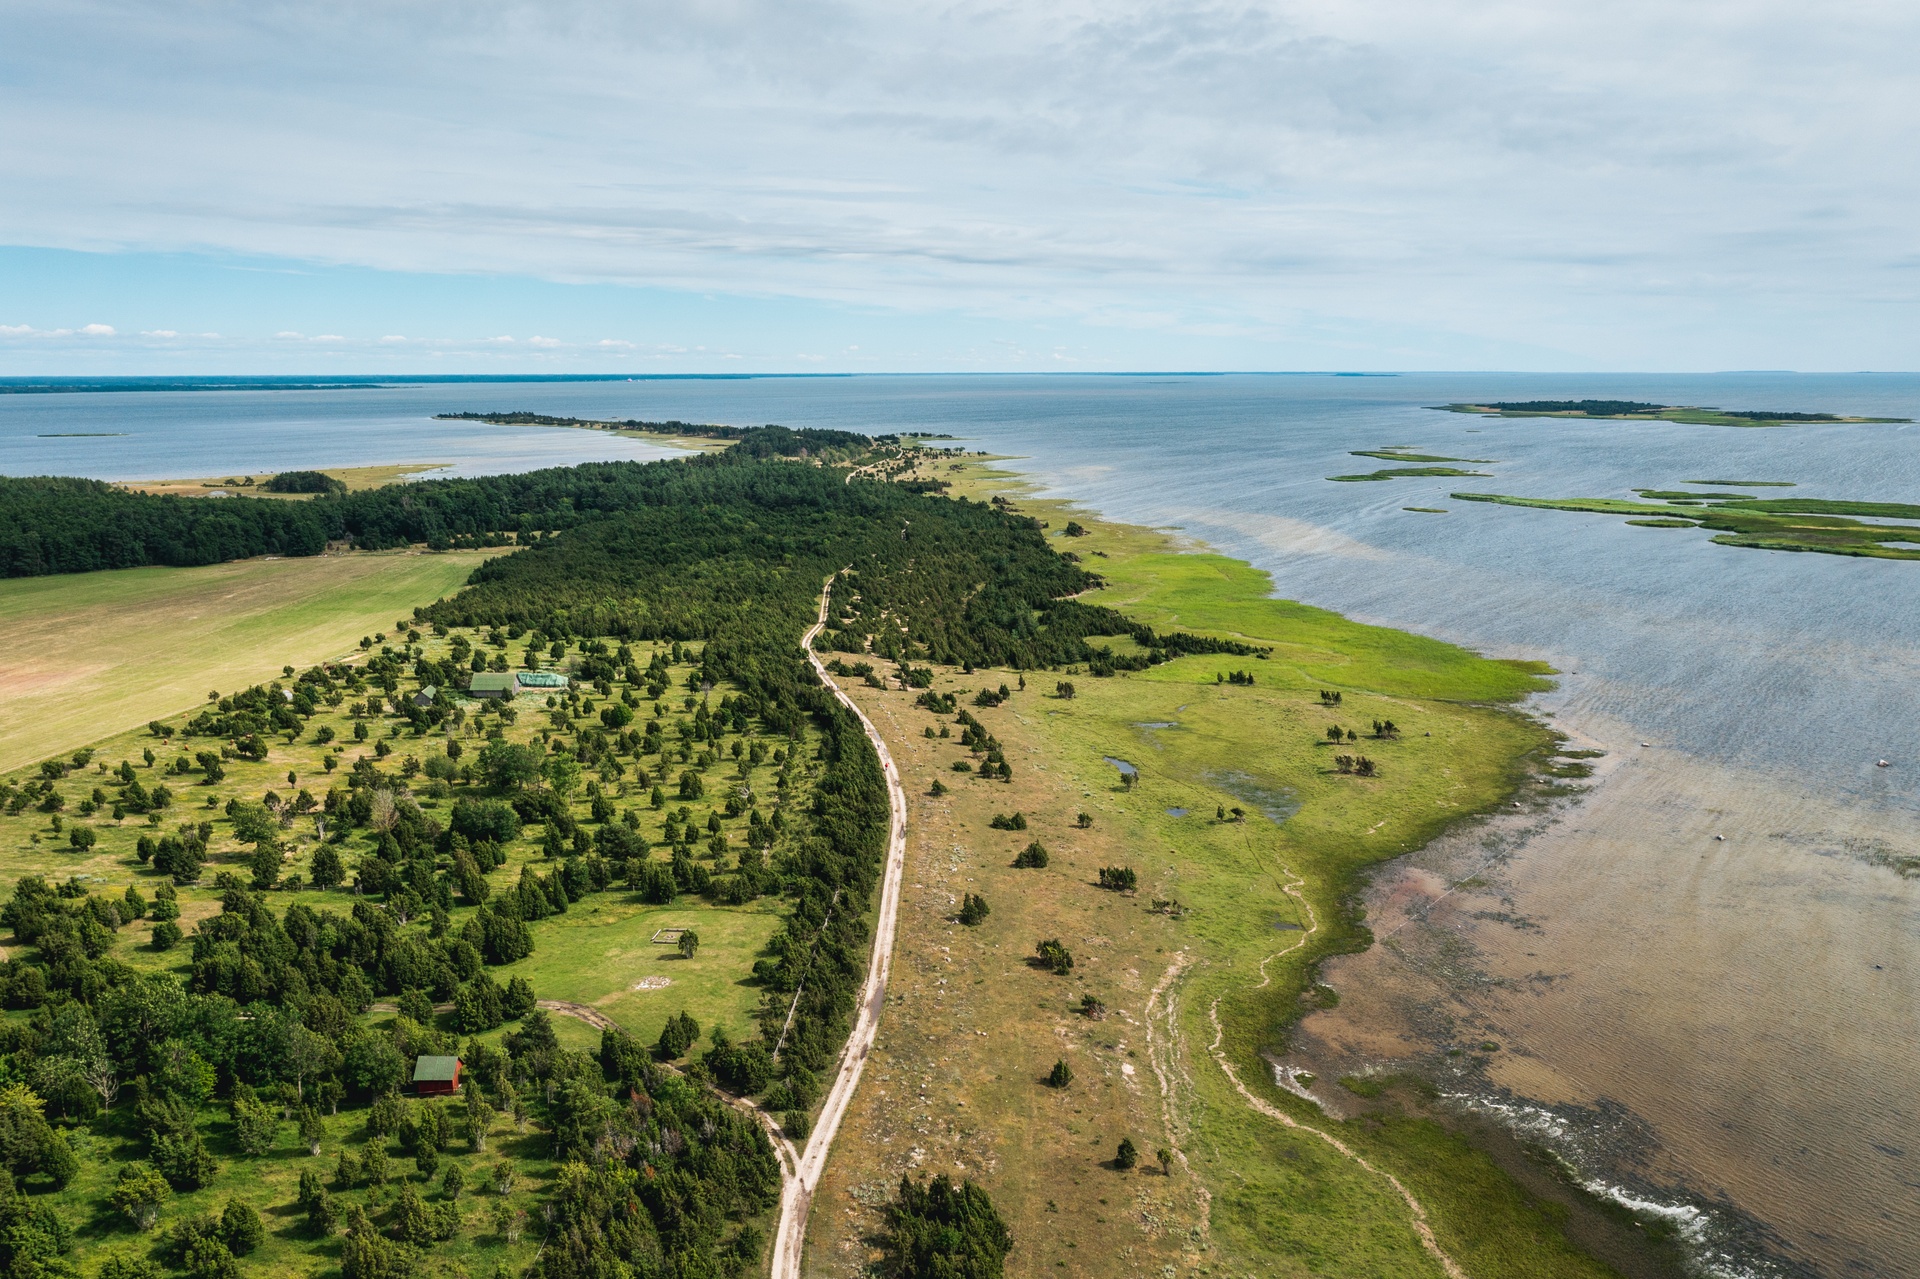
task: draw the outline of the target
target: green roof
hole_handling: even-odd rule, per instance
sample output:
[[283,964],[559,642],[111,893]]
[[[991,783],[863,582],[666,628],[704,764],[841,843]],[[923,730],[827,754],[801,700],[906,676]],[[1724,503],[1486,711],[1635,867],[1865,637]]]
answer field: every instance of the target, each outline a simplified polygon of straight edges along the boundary
[[567,687],[568,682],[567,677],[558,673],[543,671],[522,671],[517,678],[522,687],[559,688]]
[[456,1056],[420,1056],[417,1060],[413,1078],[414,1083],[440,1081],[451,1082],[455,1079],[460,1062]]
[[496,691],[511,691],[514,687],[514,677],[511,673],[479,672],[472,676],[469,686],[469,692]]

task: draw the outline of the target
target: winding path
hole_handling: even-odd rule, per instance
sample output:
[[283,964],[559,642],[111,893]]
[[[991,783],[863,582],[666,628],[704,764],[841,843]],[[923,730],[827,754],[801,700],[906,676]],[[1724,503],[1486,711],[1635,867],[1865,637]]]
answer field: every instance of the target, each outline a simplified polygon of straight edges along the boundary
[[906,841],[906,802],[899,772],[881,735],[860,709],[833,681],[810,644],[826,623],[830,592],[823,588],[818,619],[801,642],[819,678],[860,721],[881,762],[887,781],[891,816],[887,859],[868,975],[854,1025],[841,1054],[838,1068],[813,1131],[803,1150],[793,1159],[790,1146],[781,1153],[784,1177],[779,1220],[773,1244],[771,1279],[800,1279],[802,1250],[812,1197],[819,1183],[833,1139],[853,1097],[874,1041],[884,1004],[903,878]]

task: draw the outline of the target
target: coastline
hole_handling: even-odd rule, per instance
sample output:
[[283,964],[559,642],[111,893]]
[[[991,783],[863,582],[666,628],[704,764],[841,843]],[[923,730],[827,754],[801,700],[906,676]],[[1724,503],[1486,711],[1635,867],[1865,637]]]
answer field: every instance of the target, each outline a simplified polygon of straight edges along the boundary
[[[1279,1088],[1264,1059],[1314,1001],[1319,963],[1368,939],[1350,905],[1369,869],[1507,802],[1554,739],[1540,723],[1490,700],[1539,686],[1539,671],[1273,598],[1266,574],[1158,531],[1113,523],[1063,501],[1034,499],[1022,479],[971,457],[939,470],[958,496],[1001,500],[1047,523],[1055,540],[1071,515],[1089,534],[1061,545],[1110,578],[1098,599],[1140,620],[1276,645],[1268,660],[1183,658],[1119,679],[1075,678],[1077,697],[1047,697],[1035,680],[1002,712],[980,715],[1023,767],[1011,791],[964,782],[939,794],[944,745],[899,694],[853,689],[889,741],[915,799],[894,999],[871,1065],[872,1089],[857,1100],[809,1226],[809,1274],[854,1274],[880,1188],[913,1168],[979,1175],[1034,1247],[1020,1271],[1103,1262],[1115,1273],[1154,1273],[1161,1265],[1310,1263],[1326,1274],[1618,1274],[1569,1245],[1558,1223],[1584,1212],[1614,1251],[1632,1251],[1633,1231],[1605,1218],[1566,1186],[1524,1189],[1409,1099],[1404,1113],[1343,1124]],[[1301,739],[1320,730],[1322,680],[1347,690],[1348,719],[1384,705],[1411,727],[1389,750],[1391,803],[1341,790],[1334,768]],[[1167,1140],[1172,1183],[1155,1171],[1119,1222],[1086,1193],[1086,1140],[1110,1142],[1128,1124],[1144,1148]],[[1032,984],[1010,961],[1040,920],[1071,942],[1087,973],[1036,1006],[995,986]],[[984,817],[1012,802],[1071,869],[1064,880],[1010,878]],[[1142,878],[1139,899],[1119,900],[1074,888],[1102,858],[1130,860]],[[1025,1082],[1060,1050],[1093,1091],[1055,1098]],[[952,924],[961,885],[988,895],[996,916],[977,931]],[[1108,1031],[1063,1005],[1082,984],[1101,999]],[[1006,678],[1015,673],[935,671],[935,691]],[[1113,758],[1133,760],[1139,784],[1118,786]],[[1071,803],[1091,812],[1083,834],[1059,815]],[[1252,685],[1226,682],[1229,667],[1255,666]]]
[[[1381,867],[1361,906],[1391,937],[1364,954],[1333,959],[1325,974],[1344,1006],[1308,1014],[1302,1041],[1336,1023],[1354,1051],[1292,1064],[1323,1077],[1351,1070],[1447,1080],[1482,1041],[1470,1027],[1491,1020],[1501,1045],[1490,1080],[1471,1070],[1440,1117],[1527,1185],[1540,1176],[1573,1186],[1604,1230],[1628,1229],[1653,1245],[1650,1264],[1676,1266],[1675,1245],[1716,1276],[1779,1276],[1903,1269],[1920,1250],[1920,1220],[1898,1196],[1900,1158],[1920,1144],[1920,1131],[1897,1102],[1920,1086],[1920,1075],[1891,1022],[1920,977],[1899,938],[1920,925],[1920,842],[1888,812],[1865,811],[1769,765],[1717,764],[1659,745],[1624,798],[1616,771],[1668,732],[1608,720],[1602,709],[1633,698],[1588,674],[1533,709],[1577,744],[1607,749],[1585,796],[1524,818],[1539,829],[1500,853],[1487,884],[1473,884],[1503,817],[1441,837],[1462,851],[1458,864],[1429,865],[1425,848]],[[1207,522],[1231,526],[1270,549],[1366,560],[1381,553],[1330,530],[1279,519],[1211,512]],[[1859,784],[1888,799],[1900,793],[1898,773],[1866,767]],[[1054,487],[1044,476],[1015,476],[1027,492]],[[1871,1186],[1834,1205],[1834,1184]],[[1516,853],[1520,875],[1496,878]],[[1567,962],[1555,964],[1548,946],[1564,946]],[[1396,999],[1365,998],[1386,983]],[[1408,970],[1387,984],[1386,964]],[[1426,944],[1406,956],[1417,930]]]

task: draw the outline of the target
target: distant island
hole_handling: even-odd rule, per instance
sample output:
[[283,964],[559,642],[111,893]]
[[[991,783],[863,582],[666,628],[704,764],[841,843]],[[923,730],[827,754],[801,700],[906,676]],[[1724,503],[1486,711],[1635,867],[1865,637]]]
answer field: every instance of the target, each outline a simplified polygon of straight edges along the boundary
[[1749,427],[1823,423],[1907,423],[1913,419],[1845,416],[1834,414],[1768,410],[1727,410],[1706,406],[1679,406],[1623,400],[1582,399],[1450,404],[1428,407],[1451,412],[1504,417],[1548,417],[1674,421],[1682,423]]
[[[634,419],[608,420],[548,415],[525,411],[440,413],[434,420],[467,420],[502,425],[520,425],[637,432],[662,435],[735,441],[751,436],[764,428],[713,424],[691,423],[678,420],[652,421]],[[873,437],[893,446],[904,439],[953,439],[953,435],[924,432],[906,432]]]

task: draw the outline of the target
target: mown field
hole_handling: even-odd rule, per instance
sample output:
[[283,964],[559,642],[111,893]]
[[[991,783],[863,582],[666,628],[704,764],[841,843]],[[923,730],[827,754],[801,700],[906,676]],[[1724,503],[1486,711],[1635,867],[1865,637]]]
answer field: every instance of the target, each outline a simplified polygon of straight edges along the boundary
[[87,744],[203,702],[209,689],[227,690],[278,677],[284,664],[305,667],[355,650],[359,639],[410,615],[413,608],[456,591],[486,552],[413,553],[398,552],[248,560],[197,568],[156,567],[0,581],[0,626],[10,639],[0,658],[0,773]]
[[[958,729],[902,692],[855,691],[900,761],[913,802],[906,897],[886,1024],[810,1222],[810,1275],[853,1276],[872,1260],[877,1205],[904,1171],[974,1176],[990,1189],[1017,1237],[1009,1274],[1438,1276],[1446,1272],[1416,1234],[1408,1206],[1381,1173],[1396,1174],[1425,1207],[1440,1247],[1471,1276],[1598,1276],[1612,1272],[1565,1242],[1562,1203],[1537,1200],[1411,1104],[1342,1123],[1275,1086],[1261,1058],[1313,998],[1312,961],[1368,939],[1342,906],[1368,866],[1420,846],[1449,824],[1508,800],[1556,750],[1548,732],[1500,705],[1541,685],[1542,667],[1485,660],[1457,648],[1270,598],[1266,575],[1228,557],[1179,551],[1154,531],[1109,524],[1059,504],[1017,500],[1109,582],[1094,598],[1140,620],[1274,645],[1270,658],[1188,657],[1121,678],[1026,672],[940,670],[935,682],[1000,740],[1016,770],[1010,784],[955,772]],[[974,463],[938,474],[972,497],[1011,490],[1006,477]],[[1038,941],[1058,938],[1076,961],[1065,977],[1031,964]],[[1291,1128],[1252,1109],[1220,1065],[1223,1060],[1259,1100],[1308,1127]],[[965,893],[983,895],[991,913],[972,928],[954,918]],[[1045,869],[1014,869],[1014,854],[1037,839],[1051,854]],[[969,694],[1004,682],[1015,689],[1005,706],[976,708]],[[1101,867],[1133,870],[1133,892],[1103,890]],[[1368,755],[1377,776],[1340,772],[1338,754]],[[1132,1171],[1115,1166],[1123,1137],[1141,1156]],[[1026,830],[995,830],[993,818],[1018,810]],[[1065,1089],[1044,1082],[1057,1060],[1073,1073]],[[1334,1149],[1309,1128],[1334,1135],[1374,1169]],[[1333,748],[1326,730],[1336,723],[1359,737]],[[1376,738],[1372,724],[1389,718],[1398,732]],[[1113,759],[1139,770],[1130,787]],[[1063,537],[1069,517],[1088,535]]]

